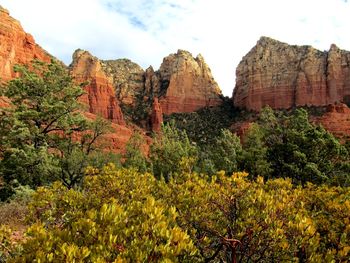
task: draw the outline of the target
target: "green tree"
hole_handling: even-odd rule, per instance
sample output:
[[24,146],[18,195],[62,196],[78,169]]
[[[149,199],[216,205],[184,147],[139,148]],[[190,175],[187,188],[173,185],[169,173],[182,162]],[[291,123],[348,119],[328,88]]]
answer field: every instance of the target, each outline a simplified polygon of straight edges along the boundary
[[[0,124],[1,146],[1,158],[0,169],[1,175],[8,191],[1,191],[9,193],[11,188],[17,184],[28,185],[34,187],[48,183],[58,179],[64,180],[72,170],[68,160],[78,155],[79,147],[89,149],[79,153],[85,155],[91,154],[91,147],[102,133],[93,129],[92,134],[82,135],[81,140],[74,138],[73,134],[85,133],[96,125],[88,121],[80,112],[81,106],[78,99],[84,92],[80,86],[75,85],[68,73],[59,63],[53,60],[50,64],[36,61],[29,67],[16,65],[14,70],[19,74],[18,78],[12,80],[2,87],[3,95],[9,98],[11,102],[10,107],[1,108]],[[70,180],[69,185],[72,186],[76,180]]]
[[240,160],[240,168],[248,172],[251,178],[255,178],[258,176],[263,176],[264,178],[268,178],[272,172],[271,165],[267,158],[267,151],[268,149],[265,144],[265,138],[266,134],[259,124],[255,123],[252,123],[245,135],[243,139],[243,149],[242,156]]
[[146,157],[142,152],[143,147],[145,147],[144,137],[139,132],[135,132],[131,137],[128,142],[126,146],[126,151],[123,157],[124,157],[125,161],[124,162],[124,166],[127,168],[134,168],[138,171],[141,172],[146,172],[148,169],[148,163]]
[[295,182],[304,184],[308,182],[320,183],[328,181],[333,175],[337,164],[341,159],[342,153],[346,150],[335,137],[320,126],[317,126],[309,122],[307,110],[301,109],[297,109],[294,113],[289,116],[284,115],[279,118],[276,125],[276,119],[271,121],[271,118],[266,120],[261,124],[266,133],[265,144],[268,148],[267,153],[267,157],[273,170],[272,177],[290,177]]
[[218,137],[214,140],[214,144],[209,147],[209,155],[215,167],[216,171],[223,170],[230,175],[235,171],[237,171],[238,167],[239,158],[242,153],[242,147],[240,142],[240,138],[237,135],[226,129],[222,129]]
[[[61,180],[64,185],[69,188],[80,185],[84,177],[86,167],[93,164],[97,167],[101,167],[110,162],[115,162],[113,154],[100,152],[103,145],[101,138],[101,136],[111,131],[110,126],[108,121],[102,118],[98,117],[95,121],[87,120],[80,128],[78,132],[77,129],[71,130],[67,129],[59,134],[53,134],[51,139],[54,139],[54,149],[59,152],[58,157],[58,179]],[[102,153],[104,157],[104,161],[99,157]]]
[[162,132],[155,138],[153,143],[150,149],[150,159],[152,163],[153,172],[155,176],[159,178],[163,177],[167,180],[173,175],[179,173],[183,171],[192,171],[194,166],[197,161],[198,155],[198,151],[197,146],[191,143],[185,131],[179,131],[175,126],[173,122],[169,124],[163,125]]

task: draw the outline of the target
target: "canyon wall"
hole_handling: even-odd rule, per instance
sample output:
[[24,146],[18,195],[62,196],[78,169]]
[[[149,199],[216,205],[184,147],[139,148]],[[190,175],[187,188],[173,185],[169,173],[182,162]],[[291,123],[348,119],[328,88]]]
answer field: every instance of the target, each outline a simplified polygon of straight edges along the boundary
[[73,55],[73,62],[70,66],[70,71],[76,82],[85,82],[88,84],[84,86],[86,93],[80,98],[82,102],[88,106],[88,112],[99,115],[116,123],[121,125],[125,125],[123,115],[116,97],[111,78],[108,78],[102,69],[101,62],[96,57],[92,56],[88,51],[78,50]]
[[[159,70],[155,71],[151,66],[145,70],[135,63],[127,59],[107,60],[101,60],[91,55],[88,51],[77,50],[73,56],[73,61],[70,67],[73,76],[80,81],[87,81],[91,83],[88,89],[89,97],[84,99],[90,106],[90,112],[97,112],[101,113],[104,110],[96,109],[97,101],[107,101],[101,95],[96,93],[99,90],[114,90],[115,97],[127,114],[144,116],[145,111],[147,113],[151,122],[150,129],[155,130],[151,127],[159,127],[160,113],[168,115],[172,113],[192,112],[204,107],[215,106],[222,103],[221,95],[221,91],[214,79],[209,68],[200,54],[195,59],[190,52],[181,50],[164,58]],[[157,123],[154,124],[155,119],[153,114],[154,106],[159,104],[161,111],[157,111]],[[103,116],[109,115],[104,112]],[[100,105],[107,105],[106,102]]]
[[160,103],[164,114],[170,114],[176,112],[192,112],[204,107],[220,105],[222,101],[220,97],[221,91],[218,85],[214,79],[208,66],[205,62],[203,57],[199,54],[195,59],[190,52],[179,50],[176,54],[172,54],[164,58],[163,63],[162,63],[158,72],[159,82]]
[[13,70],[13,66],[17,64],[23,64],[28,65],[34,59],[36,59],[50,63],[51,57],[46,51],[36,44],[32,36],[24,31],[19,21],[12,18],[7,10],[0,6],[0,80],[7,81],[17,76]]
[[236,71],[236,84],[233,94],[234,105],[240,108],[244,108],[248,110],[259,111],[263,107],[267,105],[275,109],[287,109],[299,106],[324,106],[338,102],[342,102],[350,104],[350,53],[332,45],[329,51],[319,51],[310,46],[301,46],[289,45],[267,37],[262,37],[257,43],[255,47],[245,56],[239,64]]

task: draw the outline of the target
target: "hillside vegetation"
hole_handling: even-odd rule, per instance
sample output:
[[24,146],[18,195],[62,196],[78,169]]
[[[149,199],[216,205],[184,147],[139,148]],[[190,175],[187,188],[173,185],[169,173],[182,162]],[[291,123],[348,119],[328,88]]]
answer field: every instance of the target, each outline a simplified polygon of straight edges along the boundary
[[185,115],[174,115],[163,125],[161,134],[155,134],[147,157],[141,152],[142,136],[136,132],[129,141],[124,154],[109,155],[99,148],[98,139],[108,131],[108,123],[101,120],[88,120],[80,113],[78,99],[83,92],[59,65],[54,62],[50,64],[35,63],[32,69],[17,67],[20,77],[3,86],[4,94],[11,99],[11,106],[1,109],[0,132],[1,136],[0,185],[1,202],[0,209],[0,262],[348,262],[350,258],[350,142],[342,144],[323,128],[309,122],[307,110],[297,109],[291,114],[264,109],[242,138],[230,132],[227,127],[241,114],[227,103],[217,108],[211,108]]

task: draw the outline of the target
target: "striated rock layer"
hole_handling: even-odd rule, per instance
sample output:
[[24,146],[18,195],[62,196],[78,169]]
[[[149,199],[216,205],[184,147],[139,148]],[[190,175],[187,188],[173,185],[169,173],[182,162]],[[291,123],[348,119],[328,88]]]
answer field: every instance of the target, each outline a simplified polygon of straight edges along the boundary
[[348,108],[345,104],[339,103],[335,103],[337,104],[332,104],[327,106],[327,112],[321,116],[312,119],[314,122],[322,124],[323,127],[337,137],[343,139],[349,139],[350,137],[350,108]]
[[214,79],[209,68],[200,54],[195,59],[188,51],[178,50],[177,54],[172,54],[166,57],[163,61],[158,72],[159,80],[157,88],[158,88],[161,96],[160,102],[164,114],[170,114],[176,112],[192,112],[204,107],[220,105],[222,101],[220,97],[221,91],[218,85]]
[[[176,112],[192,112],[204,107],[218,105],[222,103],[221,92],[202,56],[198,55],[195,59],[189,52],[180,50],[176,54],[172,54],[165,58],[158,71],[155,71],[151,66],[144,71],[142,68],[135,63],[127,59],[107,60],[98,60],[96,57],[90,58],[99,67],[94,69],[94,75],[98,74],[103,75],[103,78],[108,80],[110,84],[114,89],[116,97],[123,107],[130,110],[130,107],[135,109],[144,107],[144,109],[149,108],[149,115],[151,112],[153,98],[159,98],[160,105],[164,114],[170,114]],[[90,74],[84,74],[84,70],[90,71],[91,66],[86,66],[72,67],[72,74],[81,76],[80,80],[92,80]],[[83,64],[80,56],[74,55],[72,65],[78,65]],[[80,54],[84,51],[75,51]]]
[[238,66],[236,72],[236,84],[233,94],[234,105],[240,108],[257,111],[267,105],[275,109],[286,109],[297,106],[324,106],[338,102],[344,102],[350,105],[350,52],[344,51],[333,45],[328,52],[323,52],[315,49],[310,46],[292,46],[263,36],[257,43],[257,44],[242,60]]
[[[103,135],[99,142],[105,150],[119,153],[125,151],[125,147],[135,128],[125,126],[124,119],[116,98],[112,81],[102,72],[100,64],[97,59],[85,52],[79,51],[74,54],[76,63],[72,63],[73,75],[78,82],[83,82],[87,81],[89,83],[86,87],[87,94],[80,99],[88,106],[88,112],[83,112],[85,116],[91,119],[95,119],[97,114],[112,121],[111,127],[112,129],[111,133]],[[39,46],[35,42],[32,36],[24,31],[19,22],[10,16],[8,11],[0,6],[0,81],[8,81],[18,76],[13,71],[14,64],[30,64],[33,59],[37,59],[45,62],[49,62],[54,58]],[[0,97],[0,107],[6,107],[10,105],[8,98]],[[149,144],[149,138],[145,136],[145,141]]]
[[125,125],[125,121],[117,100],[115,94],[111,79],[107,77],[103,70],[100,61],[94,57],[87,51],[77,50],[73,55],[73,62],[70,67],[71,73],[74,78],[77,82],[89,82],[84,88],[86,92],[80,99],[84,104],[88,105],[90,113],[96,114],[110,120],[115,123],[122,125]]
[[16,64],[29,64],[33,59],[37,59],[43,61],[48,62],[51,60],[51,56],[44,50],[36,44],[32,36],[24,31],[20,23],[9,15],[9,13],[7,10],[0,6],[0,79],[4,81],[8,81],[16,76],[13,70],[13,66]]

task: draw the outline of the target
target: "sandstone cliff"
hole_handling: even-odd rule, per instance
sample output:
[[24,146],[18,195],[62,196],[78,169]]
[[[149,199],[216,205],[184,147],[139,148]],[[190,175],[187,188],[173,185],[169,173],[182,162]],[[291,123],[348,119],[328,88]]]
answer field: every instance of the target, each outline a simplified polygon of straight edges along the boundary
[[[165,58],[158,71],[155,71],[151,66],[144,71],[139,65],[127,59],[107,60],[100,60],[84,51],[77,51],[73,58],[71,69],[73,75],[80,81],[90,81],[92,86],[88,88],[89,95],[89,99],[85,98],[90,106],[90,112],[98,112],[106,116],[102,109],[94,110],[98,104],[97,100],[104,100],[101,95],[95,96],[94,92],[101,91],[101,87],[108,86],[108,95],[113,87],[115,96],[120,103],[124,112],[130,120],[145,128],[148,126],[145,118],[150,118],[151,122],[150,130],[159,125],[159,121],[153,125],[152,106],[156,97],[158,99],[162,113],[169,114],[176,112],[192,112],[207,106],[214,106],[222,103],[221,96],[221,92],[202,56],[200,54],[195,59],[189,52],[180,50],[176,54],[172,54]],[[158,105],[158,101],[154,105]]]
[[77,50],[73,55],[73,62],[70,66],[71,74],[77,82],[85,82],[89,83],[84,88],[86,92],[81,98],[82,102],[88,105],[88,112],[99,115],[116,123],[121,125],[125,125],[124,118],[115,95],[115,93],[111,79],[107,77],[103,70],[100,61],[94,57],[87,51]]
[[152,131],[155,132],[159,133],[161,130],[161,126],[163,122],[163,115],[161,107],[158,101],[158,98],[154,98],[153,105],[152,105],[151,124]]
[[209,68],[200,54],[195,59],[188,51],[178,50],[177,54],[172,54],[166,57],[163,61],[158,72],[159,82],[158,87],[161,99],[160,100],[161,106],[164,114],[170,114],[176,112],[192,112],[204,107],[218,105],[222,103],[220,96],[221,95],[221,91],[214,79]]
[[350,52],[341,50],[333,44],[328,52],[322,52],[309,46],[292,46],[266,37],[262,37],[254,48],[244,57],[238,66],[236,72],[236,85],[233,94],[234,105],[241,108],[245,108],[249,110],[259,111],[264,106],[268,105],[276,109],[285,109],[297,106],[323,106],[337,102],[341,102],[350,103]]
[[4,81],[10,80],[16,76],[12,69],[15,64],[29,64],[33,59],[37,59],[43,61],[48,62],[51,60],[51,56],[44,50],[36,44],[32,36],[24,31],[20,23],[16,20],[10,16],[8,11],[0,6],[0,79]]
[[332,104],[327,106],[327,112],[321,116],[319,117],[315,117],[311,118],[314,122],[322,124],[323,127],[337,137],[343,139],[347,138],[348,140],[350,137],[350,110],[345,104],[339,103],[335,103],[337,104]]

